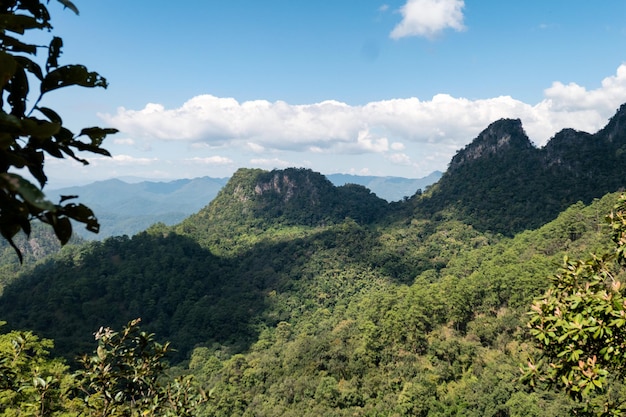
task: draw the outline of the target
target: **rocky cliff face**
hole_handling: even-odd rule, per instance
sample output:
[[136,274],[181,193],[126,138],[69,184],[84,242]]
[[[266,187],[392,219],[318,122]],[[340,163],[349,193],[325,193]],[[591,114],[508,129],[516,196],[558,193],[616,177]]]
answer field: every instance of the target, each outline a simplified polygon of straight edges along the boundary
[[501,119],[491,124],[475,139],[468,145],[454,156],[449,165],[449,169],[453,170],[464,164],[477,160],[504,154],[510,152],[518,152],[524,150],[532,149],[533,146],[523,129],[522,124],[520,119]]
[[320,195],[331,191],[335,187],[326,178],[319,174],[309,170],[292,168],[286,170],[276,171],[260,174],[257,179],[254,189],[254,194],[260,197],[264,196],[280,200],[284,203],[289,203],[293,198],[302,199],[314,206],[320,204]]
[[542,156],[547,167],[553,167],[551,166],[561,167],[566,170],[573,171],[577,168],[575,162],[580,159],[577,155],[581,150],[589,148],[595,140],[594,136],[588,133],[571,129],[563,129],[554,136],[545,146],[542,150]]
[[601,130],[596,135],[600,137],[609,142],[613,142],[615,141],[623,143],[625,135],[626,129],[626,104],[622,104],[615,114],[610,120],[608,124]]

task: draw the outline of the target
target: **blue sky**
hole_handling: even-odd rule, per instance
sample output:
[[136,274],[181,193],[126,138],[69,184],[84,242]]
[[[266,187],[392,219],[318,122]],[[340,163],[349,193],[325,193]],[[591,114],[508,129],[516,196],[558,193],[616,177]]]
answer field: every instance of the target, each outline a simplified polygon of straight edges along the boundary
[[205,176],[222,177],[231,175],[238,167],[283,168],[291,166],[306,167],[325,174],[344,173],[418,178],[437,170],[445,170],[451,157],[493,121],[505,117],[520,118],[529,137],[539,147],[564,126],[595,133],[626,99],[626,3],[622,0],[541,0],[513,1],[491,0],[343,0],[325,1],[263,0],[182,0],[177,2],[156,0],[75,0],[80,16],[51,3],[53,33],[64,38],[63,63],[81,63],[107,77],[109,89],[66,89],[51,93],[43,104],[56,109],[72,129],[95,125],[115,127],[121,131],[105,142],[114,158],[89,157],[91,164],[84,168],[67,161],[49,161],[50,187],[128,176],[164,180]]

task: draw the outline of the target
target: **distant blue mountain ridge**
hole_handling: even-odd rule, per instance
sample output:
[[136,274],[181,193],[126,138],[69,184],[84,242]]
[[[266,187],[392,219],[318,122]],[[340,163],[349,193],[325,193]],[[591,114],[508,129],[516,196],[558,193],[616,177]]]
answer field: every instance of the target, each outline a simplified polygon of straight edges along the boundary
[[[160,222],[170,225],[176,224],[207,205],[212,201],[223,186],[228,182],[229,178],[200,177],[191,179],[181,179],[165,182],[148,181],[130,182],[117,178],[100,181],[85,185],[61,188],[47,191],[48,197],[55,201],[62,195],[79,195],[79,201],[93,209],[101,224],[100,234],[92,234],[76,224],[75,233],[84,238],[100,240],[110,236],[133,235],[146,229],[153,224]],[[365,186],[379,197],[389,201],[398,201],[415,194],[417,190],[424,189],[438,181],[443,173],[436,171],[425,177],[417,179],[397,177],[364,176],[345,174],[325,175],[336,187],[350,183]]]

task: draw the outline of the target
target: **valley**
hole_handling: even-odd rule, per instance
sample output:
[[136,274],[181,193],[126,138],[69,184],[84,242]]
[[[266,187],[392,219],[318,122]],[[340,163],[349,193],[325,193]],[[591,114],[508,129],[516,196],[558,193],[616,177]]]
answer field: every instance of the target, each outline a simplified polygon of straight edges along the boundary
[[[21,269],[9,266],[12,252],[6,245],[3,258],[4,276],[0,313],[8,329],[28,329],[55,342],[52,353],[74,368],[76,356],[93,348],[93,333],[101,326],[119,327],[140,316],[142,328],[175,347],[168,357],[173,375],[193,375],[198,387],[209,394],[197,411],[197,416],[380,416],[569,416],[578,405],[564,394],[522,383],[520,370],[538,351],[525,326],[532,301],[546,291],[564,256],[579,258],[608,249],[611,245],[609,225],[605,221],[624,186],[626,131],[622,130],[623,106],[604,129],[593,135],[571,131],[560,132],[541,150],[530,144],[519,121],[503,119],[492,124],[454,158],[438,183],[403,200],[388,202],[360,184],[336,185],[319,173],[299,168],[280,170],[239,169],[205,206],[176,224],[157,223],[132,236],[113,236],[100,241],[78,241],[37,254],[28,251],[29,263]],[[621,392],[623,381],[615,380],[611,392]]]

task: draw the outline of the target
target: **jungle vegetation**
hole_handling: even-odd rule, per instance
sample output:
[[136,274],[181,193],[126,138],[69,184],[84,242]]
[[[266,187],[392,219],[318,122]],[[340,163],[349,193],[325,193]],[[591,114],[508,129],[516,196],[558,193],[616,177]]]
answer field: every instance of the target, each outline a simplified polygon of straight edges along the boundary
[[[60,38],[51,39],[44,68],[31,59],[36,48],[17,38],[27,30],[50,29],[50,17],[43,2],[28,0],[1,1],[0,57],[3,106],[0,135],[0,212],[1,252],[0,341],[0,415],[9,416],[522,416],[624,415],[624,329],[626,310],[623,295],[625,204],[618,190],[624,186],[625,106],[595,135],[565,129],[541,150],[532,146],[517,120],[501,120],[493,123],[453,159],[439,183],[403,201],[389,203],[359,184],[335,186],[322,175],[306,169],[274,170],[239,169],[208,206],[174,226],[158,223],[133,236],[115,236],[95,243],[72,239],[70,218],[95,231],[100,226],[93,212],[67,195],[54,205],[43,195],[45,157],[70,157],[85,162],[75,151],[108,154],[100,145],[111,129],[87,128],[76,135],[64,128],[57,112],[38,104],[46,93],[67,86],[106,87],[105,79],[79,65],[59,66]],[[30,78],[43,85],[31,111],[24,108]],[[38,183],[34,185],[9,169],[26,168]],[[58,0],[75,12],[71,1]]]

